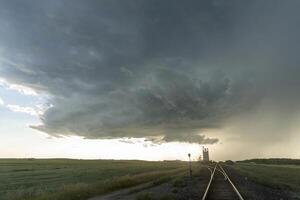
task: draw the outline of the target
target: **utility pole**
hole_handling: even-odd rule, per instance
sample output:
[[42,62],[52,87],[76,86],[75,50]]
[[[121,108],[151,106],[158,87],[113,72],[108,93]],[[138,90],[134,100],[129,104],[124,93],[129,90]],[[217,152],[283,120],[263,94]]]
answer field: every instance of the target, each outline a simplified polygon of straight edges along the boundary
[[192,178],[192,174],[191,161],[191,157],[190,159],[191,155],[192,154],[188,153],[189,161],[189,170],[190,178]]

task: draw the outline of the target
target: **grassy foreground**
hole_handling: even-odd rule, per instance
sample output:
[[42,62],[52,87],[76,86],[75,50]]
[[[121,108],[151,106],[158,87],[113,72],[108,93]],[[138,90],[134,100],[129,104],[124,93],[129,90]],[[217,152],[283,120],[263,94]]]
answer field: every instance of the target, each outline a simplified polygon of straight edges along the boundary
[[52,199],[63,200],[72,200],[85,199],[97,195],[147,182],[182,172],[186,170],[187,163],[171,161],[167,162],[125,161],[103,160],[82,160],[60,159],[44,159],[46,160],[36,159],[31,160],[25,159],[0,159],[0,199],[48,200]]
[[244,176],[254,181],[267,186],[284,190],[289,190],[297,192],[300,192],[300,166],[298,165],[274,165],[252,164],[244,164],[239,163],[232,166],[236,169]]

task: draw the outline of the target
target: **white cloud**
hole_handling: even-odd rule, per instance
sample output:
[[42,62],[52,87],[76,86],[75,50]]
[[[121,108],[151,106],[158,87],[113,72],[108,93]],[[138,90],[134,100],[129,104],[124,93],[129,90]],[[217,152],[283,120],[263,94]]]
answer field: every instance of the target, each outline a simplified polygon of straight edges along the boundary
[[46,111],[47,110],[52,107],[54,106],[51,104],[37,104],[39,105],[35,105],[35,110],[38,115],[43,115]]
[[[35,105],[32,107],[28,106],[24,106],[8,104],[8,105],[5,106],[10,110],[14,112],[17,112],[26,113],[33,116],[39,116],[43,115],[46,110],[52,107],[52,105],[47,105],[41,104]],[[1,100],[0,102],[0,107],[1,105]]]
[[3,106],[4,104],[4,102],[2,98],[0,96],[0,106]]
[[8,89],[13,90],[14,90],[25,95],[30,95],[35,96],[39,95],[36,93],[36,91],[31,88],[24,86],[25,85],[13,84],[9,83],[9,82],[2,78],[0,78],[0,86],[2,86]]
[[37,96],[37,93],[32,89],[28,87],[22,85],[12,84],[10,86],[9,84],[9,89],[18,91],[20,93],[27,95]]
[[38,115],[38,111],[34,108],[30,107],[24,107],[17,105],[9,105],[11,104],[7,105],[7,108],[14,112],[18,112],[25,113],[29,114],[33,116],[37,116]]

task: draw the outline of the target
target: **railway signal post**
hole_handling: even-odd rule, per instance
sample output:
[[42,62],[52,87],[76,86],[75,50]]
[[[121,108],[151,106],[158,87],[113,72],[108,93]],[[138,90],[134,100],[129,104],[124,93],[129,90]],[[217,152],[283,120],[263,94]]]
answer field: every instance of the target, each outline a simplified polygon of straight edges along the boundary
[[191,161],[191,157],[190,159],[191,155],[192,154],[188,153],[189,161],[189,170],[190,178],[192,178],[192,174]]

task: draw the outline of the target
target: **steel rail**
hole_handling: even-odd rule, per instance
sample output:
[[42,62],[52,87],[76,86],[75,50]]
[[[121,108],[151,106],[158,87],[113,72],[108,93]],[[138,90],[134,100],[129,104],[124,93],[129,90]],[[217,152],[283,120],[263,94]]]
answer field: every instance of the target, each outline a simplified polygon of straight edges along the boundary
[[244,199],[241,194],[240,194],[238,190],[233,183],[225,171],[221,165],[219,165],[220,169],[224,172],[224,174],[229,182],[233,188],[235,192],[238,196],[240,200],[244,200]]
[[206,168],[210,171],[211,175],[213,171],[210,167],[208,167]]
[[207,195],[212,181],[214,176],[215,172],[216,169],[218,164],[216,164],[212,173],[211,174],[210,180],[207,186],[204,194],[202,198],[202,200],[205,200]]

